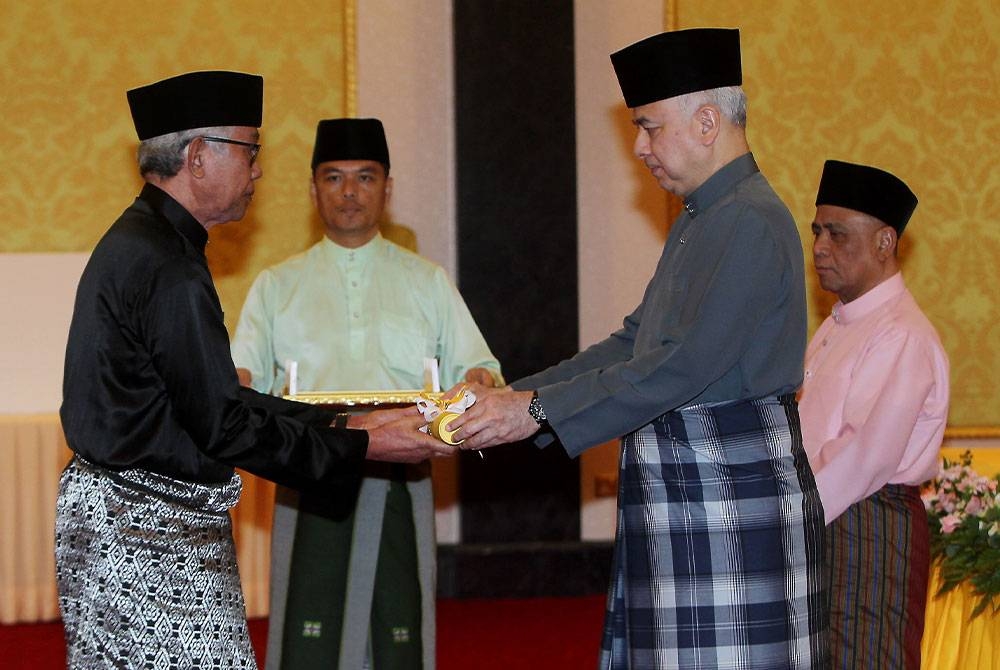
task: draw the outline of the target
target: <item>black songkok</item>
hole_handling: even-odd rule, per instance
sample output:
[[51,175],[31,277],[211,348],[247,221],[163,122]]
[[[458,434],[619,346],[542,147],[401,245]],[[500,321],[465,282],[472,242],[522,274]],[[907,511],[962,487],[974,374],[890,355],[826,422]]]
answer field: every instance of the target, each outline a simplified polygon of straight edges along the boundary
[[198,128],[229,126],[261,127],[262,121],[263,81],[262,76],[230,71],[202,71],[183,74],[127,91],[127,97],[133,120],[139,139],[143,140],[175,132]]
[[689,93],[723,87],[741,85],[742,81],[739,29],[700,28],[661,33],[638,42],[610,55],[627,107],[632,108]]
[[369,160],[381,163],[388,174],[390,164],[388,149],[383,126],[380,120],[376,119],[339,118],[322,120],[318,123],[311,166],[313,170],[321,163],[329,161],[352,160]]
[[826,160],[824,167],[815,204],[839,206],[867,214],[892,227],[901,235],[917,204],[917,198],[904,182],[890,173],[877,168],[833,160]]

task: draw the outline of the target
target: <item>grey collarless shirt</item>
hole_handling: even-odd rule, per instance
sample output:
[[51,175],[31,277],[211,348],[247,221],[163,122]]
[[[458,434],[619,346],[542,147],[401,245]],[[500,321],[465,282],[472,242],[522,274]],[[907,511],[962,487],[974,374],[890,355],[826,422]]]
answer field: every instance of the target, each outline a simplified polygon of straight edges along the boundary
[[685,209],[674,222],[656,269],[639,306],[624,319],[622,329],[564,362],[514,383],[514,389],[536,389],[551,426],[570,455],[638,429],[664,413],[697,404],[745,400],[794,392],[801,383],[807,329],[802,245],[792,216],[760,172],[749,152],[721,168],[685,200]]

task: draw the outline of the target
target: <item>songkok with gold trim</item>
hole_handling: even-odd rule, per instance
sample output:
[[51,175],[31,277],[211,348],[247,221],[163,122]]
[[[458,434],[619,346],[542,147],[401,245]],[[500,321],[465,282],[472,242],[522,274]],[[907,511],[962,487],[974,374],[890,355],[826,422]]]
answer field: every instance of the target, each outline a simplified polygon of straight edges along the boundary
[[262,121],[263,81],[262,76],[230,71],[199,71],[179,75],[127,91],[127,97],[138,138],[143,140],[189,129],[231,126],[261,127]]
[[824,167],[815,204],[837,206],[861,212],[876,218],[897,231],[897,235],[901,235],[918,203],[917,197],[903,181],[889,172],[874,167],[835,160],[826,160]]
[[330,161],[353,160],[371,160],[382,164],[388,176],[390,163],[387,143],[383,126],[380,120],[373,118],[338,118],[322,120],[318,123],[311,166],[313,170],[321,163]]
[[742,85],[742,77],[739,30],[719,28],[696,28],[658,34],[635,43],[610,55],[627,107],[633,108],[661,100],[693,92]]

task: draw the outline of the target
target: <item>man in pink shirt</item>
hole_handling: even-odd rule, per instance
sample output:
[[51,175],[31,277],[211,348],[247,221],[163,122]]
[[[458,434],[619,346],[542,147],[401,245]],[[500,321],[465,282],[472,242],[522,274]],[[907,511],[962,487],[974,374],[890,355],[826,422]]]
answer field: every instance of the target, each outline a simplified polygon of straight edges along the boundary
[[929,563],[928,526],[917,486],[937,473],[939,449],[946,423],[949,398],[949,362],[935,330],[904,285],[897,256],[898,241],[918,201],[902,180],[877,168],[827,160],[816,199],[813,256],[821,287],[840,298],[807,347],[800,409],[803,440],[826,514],[828,564],[831,580],[831,650],[835,668],[919,668]]

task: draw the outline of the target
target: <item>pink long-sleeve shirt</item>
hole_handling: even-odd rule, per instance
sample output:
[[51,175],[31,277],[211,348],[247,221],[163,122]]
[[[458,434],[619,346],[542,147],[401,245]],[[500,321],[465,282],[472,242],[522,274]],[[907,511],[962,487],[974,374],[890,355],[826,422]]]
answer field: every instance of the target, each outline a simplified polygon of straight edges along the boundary
[[937,334],[905,286],[902,275],[898,273],[848,304],[838,303],[811,340],[806,353],[804,382],[799,405],[804,445],[813,470],[828,524],[854,503],[868,497],[889,483],[917,485],[937,474],[939,450],[946,424],[949,400],[949,362]]

